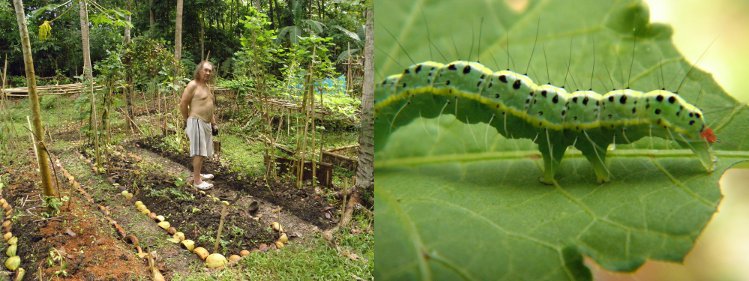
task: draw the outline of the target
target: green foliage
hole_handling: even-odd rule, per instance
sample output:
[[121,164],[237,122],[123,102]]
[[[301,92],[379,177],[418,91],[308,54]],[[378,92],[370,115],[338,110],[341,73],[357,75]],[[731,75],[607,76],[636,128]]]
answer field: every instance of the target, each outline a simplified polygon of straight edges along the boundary
[[311,36],[315,36],[322,33],[325,26],[324,24],[318,21],[310,19],[298,19],[298,25],[286,26],[279,30],[279,37],[284,39],[291,43],[292,46],[299,43],[301,37],[305,37],[303,35]]
[[93,25],[104,26],[118,27],[123,28],[127,27],[132,28],[134,27],[132,23],[127,20],[127,16],[132,14],[130,13],[132,12],[118,8],[105,8],[95,2],[90,2],[89,14],[89,19]]
[[67,277],[68,275],[67,268],[67,264],[65,258],[61,252],[54,248],[49,249],[49,254],[46,260],[48,267],[53,267],[58,266],[59,268],[53,273],[57,276]]
[[331,119],[343,120],[350,124],[358,125],[361,104],[361,100],[348,95],[342,91],[337,92],[321,95],[316,95],[316,104],[321,104],[332,113]]
[[[177,92],[172,88],[172,84],[174,77],[174,54],[166,48],[166,41],[141,36],[133,38],[132,42],[126,46],[122,55],[122,62],[127,65],[126,70],[129,75],[134,78],[134,83],[142,89],[148,89],[152,92],[158,91]],[[182,69],[182,73],[187,72]]]
[[[295,55],[301,57],[301,64],[304,66],[311,66],[314,76],[312,77],[312,81],[318,81],[325,78],[335,76],[335,69],[330,59],[330,52],[329,48],[333,46],[331,38],[326,38],[314,36],[302,37],[299,42],[299,49],[294,51]],[[306,69],[310,68],[304,67]]]
[[[332,38],[301,37],[298,45],[292,46],[286,54],[286,64],[282,69],[282,74],[285,80],[277,91],[279,96],[292,100],[299,104],[302,102],[306,75],[310,68],[314,75],[312,79],[315,93],[315,105],[321,105],[334,115],[329,117],[334,120],[344,120],[352,123],[359,118],[358,111],[361,104],[361,100],[348,96],[345,92],[345,80],[341,79],[330,79],[337,75],[329,54]],[[323,80],[331,81],[333,83],[323,83]]]
[[243,25],[243,35],[240,39],[242,48],[234,56],[234,60],[233,64],[235,77],[240,79],[245,78],[251,78],[254,80],[268,80],[273,78],[268,71],[271,65],[277,61],[278,46],[275,44],[276,32],[267,28],[270,24],[266,15],[251,7],[250,14],[241,21]]
[[[562,165],[558,184],[550,186],[539,183],[541,160],[536,146],[528,139],[507,140],[486,124],[465,125],[446,113],[435,119],[418,119],[402,128],[393,128],[387,145],[376,149],[376,280],[424,279],[589,280],[592,276],[583,263],[584,255],[608,270],[633,271],[648,259],[682,261],[717,207],[721,197],[717,183],[723,171],[739,161],[749,158],[749,145],[738,132],[749,129],[747,108],[733,100],[705,73],[697,69],[686,75],[690,67],[670,42],[671,30],[667,26],[647,23],[647,9],[638,1],[612,2],[590,1],[530,1],[526,11],[518,12],[499,2],[488,5],[483,1],[376,2],[378,16],[376,27],[377,47],[384,54],[375,58],[378,79],[402,72],[403,68],[415,62],[433,60],[445,63],[458,59],[480,61],[495,70],[508,68],[529,74],[536,82],[562,85],[570,62],[567,86],[574,88],[592,88],[599,92],[629,86],[636,90],[674,89],[682,78],[687,76],[679,95],[703,108],[707,120],[719,128],[720,143],[713,145],[719,158],[716,171],[708,175],[691,152],[682,151],[673,143],[659,139],[646,138],[631,145],[616,145],[609,162],[613,182],[597,185],[592,169],[577,150],[568,152]],[[638,38],[631,79],[627,79],[633,44],[631,25],[638,22]],[[466,31],[480,29],[483,20],[484,29],[480,39]],[[387,135],[389,128],[378,128],[374,136]],[[594,49],[596,53],[596,68],[590,83]],[[423,18],[422,13],[433,18],[457,20],[431,20]],[[475,17],[481,11],[487,11],[486,17]],[[534,43],[537,47],[531,61]]]
[[157,145],[158,147],[167,151],[177,152],[178,153],[185,152],[184,144],[185,140],[179,135],[171,134],[173,135],[168,135],[161,137],[161,141]]
[[45,212],[41,214],[46,217],[53,217],[59,215],[61,210],[60,209],[65,202],[69,201],[69,196],[64,196],[60,198],[54,196],[44,197],[44,202],[43,206],[46,208]]
[[[308,1],[275,1],[272,9],[269,1],[254,3],[243,1],[201,1],[184,2],[183,39],[183,63],[189,71],[181,74],[191,74],[191,67],[186,62],[195,63],[209,51],[220,75],[233,74],[234,54],[244,49],[241,42],[246,17],[256,18],[262,15],[267,23],[262,29],[274,32],[273,41],[277,43],[278,30],[286,26],[297,26],[304,35],[312,34],[305,29],[323,37],[333,37],[334,43],[330,56],[334,59],[346,50],[346,42],[355,42],[349,34],[356,33],[363,22],[363,5],[358,1],[337,1],[313,3]],[[43,0],[26,0],[25,4],[36,66],[37,74],[42,77],[53,76],[57,70],[69,77],[80,74],[82,65],[80,27],[77,1],[53,3]],[[91,26],[91,57],[94,64],[107,57],[107,50],[111,50],[122,44],[124,27],[131,27],[132,34],[170,42],[166,45],[172,47],[174,38],[174,17],[176,4],[153,0],[153,4],[130,1],[132,5],[128,11],[128,1],[114,0],[89,1],[88,9]],[[9,74],[14,75],[23,75],[23,63],[16,20],[11,1],[3,1],[0,5],[0,30],[7,31],[0,34],[0,55],[9,54],[11,68]],[[40,27],[46,22],[50,24],[43,26],[51,28],[46,39],[42,41],[39,35]],[[278,75],[279,62],[272,62],[269,73]],[[132,23],[126,20],[128,14],[132,15]],[[151,13],[155,22],[151,26]],[[247,66],[253,66],[251,61]]]
[[[202,245],[206,248],[210,248],[212,250],[214,245],[216,241],[216,230],[206,230],[200,233],[202,234],[196,240],[197,244]],[[229,246],[231,242],[229,240],[223,239],[227,237],[224,235],[219,242],[219,251],[225,255],[226,255],[225,249]]]
[[61,102],[62,98],[58,96],[52,95],[50,96],[41,96],[40,99],[40,107],[43,109],[47,110],[56,108]]
[[170,201],[174,203],[171,204],[179,204],[185,202],[191,202],[195,200],[195,196],[187,192],[181,187],[168,187],[160,189],[156,189],[150,188],[148,191],[148,197],[159,197],[166,201]]
[[245,93],[254,87],[254,83],[252,79],[245,77],[237,77],[236,79],[230,80],[220,80],[217,82],[217,86],[227,88],[235,91],[239,93]]
[[[1,59],[4,61],[6,54],[12,60],[8,63],[16,61],[12,59],[15,54],[20,54],[20,38],[14,10],[11,1],[0,1],[0,30],[4,31],[0,35],[0,55],[2,55]],[[14,73],[9,73],[7,74],[11,75]]]
[[26,85],[27,81],[25,76],[11,76],[7,78],[9,79],[7,87],[26,87]]
[[111,85],[116,85],[122,83],[124,79],[125,71],[125,66],[122,62],[121,57],[121,50],[116,50],[114,51],[107,51],[108,56],[102,60],[98,61],[94,66],[94,70],[98,71],[99,75],[96,77],[105,83],[102,84]]

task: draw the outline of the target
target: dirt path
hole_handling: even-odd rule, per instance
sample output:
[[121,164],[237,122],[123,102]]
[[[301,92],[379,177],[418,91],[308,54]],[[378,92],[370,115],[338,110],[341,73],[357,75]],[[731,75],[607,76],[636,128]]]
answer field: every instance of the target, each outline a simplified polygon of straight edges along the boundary
[[[176,244],[166,241],[170,236],[161,229],[150,219],[136,210],[132,204],[119,195],[120,191],[118,187],[111,184],[105,179],[93,173],[90,167],[83,158],[74,148],[55,152],[59,158],[61,165],[80,182],[82,188],[93,198],[96,203],[107,207],[110,215],[124,229],[126,233],[134,235],[145,252],[154,252],[156,257],[156,265],[167,278],[177,272],[188,273],[193,268],[202,266],[202,262],[192,254],[182,249]],[[130,255],[135,256],[135,248],[130,244],[129,249]],[[141,260],[142,267],[145,268],[145,261]],[[119,242],[124,243],[124,241],[118,237]],[[98,209],[95,213],[100,214]]]

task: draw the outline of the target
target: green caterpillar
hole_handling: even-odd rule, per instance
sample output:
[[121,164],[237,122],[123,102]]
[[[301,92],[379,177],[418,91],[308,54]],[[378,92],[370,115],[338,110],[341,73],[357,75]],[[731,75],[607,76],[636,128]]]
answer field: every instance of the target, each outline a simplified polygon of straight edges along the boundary
[[391,75],[375,88],[375,150],[382,149],[393,131],[419,117],[434,118],[442,114],[452,114],[462,122],[470,124],[481,122],[489,124],[505,137],[531,139],[537,144],[543,157],[544,169],[540,182],[553,185],[556,171],[568,146],[575,146],[592,165],[598,183],[610,181],[609,172],[605,164],[607,149],[610,144],[630,143],[649,135],[676,141],[683,147],[691,149],[709,173],[715,169],[715,160],[711,147],[717,138],[706,124],[702,111],[671,91],[657,90],[646,93],[629,89],[615,90],[602,95],[592,91],[577,91],[568,93],[565,89],[547,84],[538,86],[527,76],[507,70],[493,71],[477,62],[457,61],[446,64],[429,61],[411,65],[401,74]]

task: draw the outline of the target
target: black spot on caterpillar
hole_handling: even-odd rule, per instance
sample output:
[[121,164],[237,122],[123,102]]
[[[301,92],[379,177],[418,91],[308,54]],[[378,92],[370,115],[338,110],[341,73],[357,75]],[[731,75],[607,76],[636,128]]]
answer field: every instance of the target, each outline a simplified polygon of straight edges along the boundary
[[[555,174],[567,148],[572,145],[579,150],[591,164],[598,182],[609,181],[609,171],[605,164],[607,149],[611,143],[628,143],[650,136],[673,140],[686,148],[693,150],[707,170],[713,170],[714,164],[710,145],[714,140],[712,130],[706,126],[700,110],[674,93],[663,90],[644,92],[628,89],[615,90],[602,94],[592,91],[569,91],[549,84],[539,85],[525,75],[507,70],[493,71],[478,62],[455,61],[447,65],[429,61],[410,66],[411,71],[389,77],[376,88],[375,117],[375,148],[379,149],[385,145],[387,138],[392,131],[418,117],[434,118],[442,114],[453,114],[461,122],[472,124],[480,122],[487,123],[507,138],[527,138],[537,143],[544,160],[543,183],[553,183]],[[427,75],[414,71],[424,67],[435,69],[433,79],[427,79]],[[660,102],[654,110],[643,110],[650,108],[650,98]],[[495,80],[501,81],[490,90],[486,85],[492,85]],[[446,104],[450,104],[450,110],[445,110]],[[600,101],[609,100],[608,106]],[[478,83],[487,79],[490,83]],[[681,110],[689,113],[680,115]]]

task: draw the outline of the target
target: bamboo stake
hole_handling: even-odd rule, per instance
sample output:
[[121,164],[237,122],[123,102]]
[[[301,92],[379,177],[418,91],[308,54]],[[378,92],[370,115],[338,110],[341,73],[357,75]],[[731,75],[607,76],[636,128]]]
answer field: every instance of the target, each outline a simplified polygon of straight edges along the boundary
[[[26,116],[27,121],[28,125],[28,128],[31,133],[30,134],[32,144],[35,144],[36,142],[35,137],[33,133],[33,128],[29,116]],[[36,145],[33,146],[34,150],[34,153],[36,158],[38,159],[39,157],[38,153],[38,149]]]
[[0,98],[2,98],[0,101],[0,110],[4,111],[5,109],[5,94],[3,90],[5,89],[6,83],[5,85],[6,80],[7,64],[8,64],[7,59],[7,55],[6,53],[3,71],[2,80],[2,88],[0,88],[0,95],[2,95]]
[[[306,80],[308,88],[304,96],[303,103],[302,107],[305,113],[305,124],[301,141],[301,147],[297,149],[300,153],[299,166],[297,182],[297,188],[301,188],[303,181],[303,173],[305,161],[305,156],[307,149],[307,138],[310,122],[310,108],[314,113],[314,103],[313,78],[313,73],[314,58],[316,54],[316,49],[317,48],[313,47],[312,54],[313,62],[309,66],[307,81]],[[309,106],[311,97],[312,107]],[[314,174],[313,177],[314,180]]]
[[219,226],[218,228],[217,235],[214,245],[214,248],[213,252],[216,253],[218,252],[219,243],[221,238],[222,230],[226,215],[227,215],[227,210],[228,204],[224,203],[222,203],[222,208]]
[[[39,98],[36,89],[36,81],[30,40],[22,0],[13,0],[17,23],[18,23],[21,40],[22,50],[24,57],[25,74],[29,88],[31,108],[33,116],[33,134],[40,136],[44,136],[39,103]],[[37,162],[39,166],[42,185],[45,196],[54,196],[54,191],[52,188],[52,180],[49,161],[47,157],[37,157]],[[46,151],[46,147],[43,146],[42,139],[35,143],[36,150]]]
[[[6,84],[7,70],[8,66],[7,53],[5,59],[2,78],[2,88],[0,88],[0,112],[3,112],[2,116],[4,121],[8,127],[7,131],[10,136],[11,131],[11,127],[13,132],[12,136],[15,137],[18,135],[14,125],[11,122],[10,115],[5,111],[6,105],[5,106],[6,100],[6,96],[3,90],[5,89]],[[13,142],[8,141],[7,145],[9,145]],[[6,146],[6,148],[10,146],[8,146]]]
[[88,81],[91,83],[90,94],[91,92],[91,105],[90,126],[93,132],[93,142],[95,150],[95,160],[97,171],[99,173],[98,169],[102,168],[101,167],[100,150],[99,136],[99,132],[98,119],[97,119],[95,94],[93,86],[93,81],[90,77]]
[[346,87],[346,91],[347,95],[353,96],[352,92],[350,88],[350,84],[352,74],[351,71],[351,66],[352,62],[351,61],[350,44],[351,43],[347,42],[347,47],[348,53],[347,64]]
[[[315,147],[316,149],[315,142],[317,134],[315,122],[315,112],[314,85],[313,90],[310,94],[312,98],[311,109],[310,113],[311,117],[310,118],[312,123],[311,128],[312,137],[311,140],[310,151],[312,152],[312,156],[310,157],[311,165],[311,176],[312,184],[315,185],[316,175],[316,166]],[[322,96],[322,90],[321,93]]]

